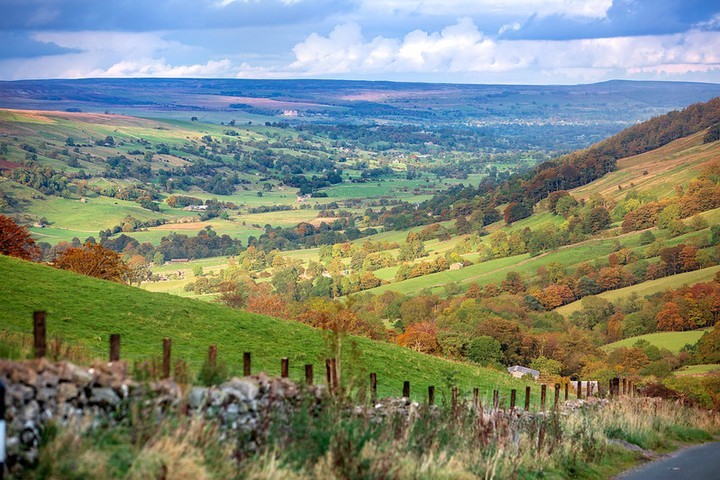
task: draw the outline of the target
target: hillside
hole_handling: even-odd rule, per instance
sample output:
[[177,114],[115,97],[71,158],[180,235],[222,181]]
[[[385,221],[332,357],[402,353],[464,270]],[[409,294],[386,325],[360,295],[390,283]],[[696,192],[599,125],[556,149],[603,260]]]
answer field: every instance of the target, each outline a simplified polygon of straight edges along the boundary
[[[57,336],[70,343],[80,345],[93,357],[106,358],[109,333],[120,333],[122,337],[121,356],[132,361],[160,356],[163,337],[172,337],[174,358],[184,358],[196,372],[207,353],[208,344],[217,344],[220,361],[226,362],[232,374],[242,369],[243,351],[252,351],[254,371],[264,370],[272,374],[279,374],[280,357],[289,356],[292,378],[303,378],[303,364],[314,363],[317,377],[322,379],[324,360],[328,355],[327,334],[293,321],[284,321],[231,309],[223,306],[179,298],[171,295],[150,293],[136,288],[98,280],[0,255],[0,323],[6,332],[26,334],[32,332],[32,311],[47,310],[49,338]],[[363,338],[351,338],[344,342],[343,362],[350,375],[358,375],[363,382],[369,372],[377,372],[379,393],[383,395],[399,395],[404,380],[410,380],[414,397],[422,398],[430,384],[436,385],[442,393],[447,378],[453,378],[465,393],[478,386],[484,394],[499,386],[521,388],[526,384],[512,379],[505,373],[453,362],[422,354],[391,344],[376,342]]]
[[605,352],[609,352],[615,349],[623,347],[632,347],[638,341],[643,340],[662,349],[667,349],[674,353],[679,352],[681,348],[688,344],[693,345],[702,337],[705,332],[712,329],[705,329],[682,332],[664,332],[648,334],[624,339],[620,341],[608,344],[602,347]]
[[602,178],[586,185],[574,189],[569,192],[577,198],[588,198],[592,195],[597,194],[610,201],[618,201],[633,191],[642,191],[651,192],[660,199],[675,195],[675,186],[684,184],[701,173],[702,169],[720,156],[720,142],[702,143],[706,132],[702,131],[674,141],[654,150],[641,154],[620,159],[615,170],[607,174]]

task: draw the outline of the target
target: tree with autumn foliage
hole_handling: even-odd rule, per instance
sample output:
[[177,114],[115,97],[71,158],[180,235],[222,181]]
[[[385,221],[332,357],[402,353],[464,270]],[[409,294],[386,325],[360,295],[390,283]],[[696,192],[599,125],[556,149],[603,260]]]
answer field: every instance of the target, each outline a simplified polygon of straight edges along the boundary
[[27,228],[19,225],[11,218],[4,215],[0,215],[0,254],[11,256],[27,260],[31,260],[38,255],[39,251]]
[[681,331],[686,330],[690,327],[681,314],[679,306],[673,302],[666,302],[661,310],[656,314],[657,329],[663,331]]
[[68,270],[85,275],[101,279],[122,283],[128,282],[132,271],[124,261],[119,254],[99,244],[86,243],[80,248],[70,247],[58,254],[53,266],[60,269]]
[[433,354],[439,353],[440,349],[437,339],[437,328],[434,322],[423,321],[414,323],[408,326],[403,333],[396,338],[396,343],[400,345],[422,353]]

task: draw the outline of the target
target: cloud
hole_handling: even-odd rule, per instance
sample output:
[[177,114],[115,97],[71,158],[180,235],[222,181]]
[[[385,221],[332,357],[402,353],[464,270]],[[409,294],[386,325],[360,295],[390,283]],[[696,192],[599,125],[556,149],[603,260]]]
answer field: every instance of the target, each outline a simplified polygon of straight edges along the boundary
[[464,15],[468,16],[483,15],[519,15],[525,17],[532,15],[546,16],[551,15],[561,15],[567,17],[598,18],[604,18],[607,12],[612,5],[612,0],[470,0],[361,0],[362,8],[367,11],[389,13],[409,13],[427,15],[455,16]]
[[70,53],[77,53],[79,50],[72,48],[65,48],[52,41],[39,41],[27,32],[4,31],[0,31],[0,59],[21,58],[29,58],[56,55],[62,55]]
[[271,25],[288,25],[317,20],[336,13],[345,12],[352,8],[352,4],[330,0],[244,0],[230,1],[208,0],[126,0],[113,2],[93,0],[3,0],[3,14],[0,18],[0,29],[60,30],[71,31],[105,30],[120,31],[148,31],[180,29],[235,28],[246,26]]
[[414,30],[400,39],[380,37],[365,39],[358,24],[339,25],[326,37],[313,33],[292,49],[297,58],[290,66],[290,71],[300,74],[321,76],[333,74],[360,75],[374,72],[380,74],[387,72],[411,74],[458,74],[477,82],[488,82],[516,78],[516,82],[540,83],[549,81],[555,71],[563,78],[585,81],[603,80],[613,76],[629,76],[654,72],[675,75],[692,72],[712,72],[720,68],[720,32],[693,30],[683,34],[572,40],[566,41],[538,40],[506,40],[493,38],[483,34],[468,17],[437,32]]

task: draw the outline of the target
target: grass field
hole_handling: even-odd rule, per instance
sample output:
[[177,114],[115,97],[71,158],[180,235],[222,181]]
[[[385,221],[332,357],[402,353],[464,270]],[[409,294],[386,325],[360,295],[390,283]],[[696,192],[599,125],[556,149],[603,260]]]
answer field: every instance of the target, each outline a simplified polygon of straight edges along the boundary
[[[648,281],[635,285],[615,290],[608,291],[598,294],[597,296],[612,302],[635,293],[641,297],[670,289],[674,289],[693,284],[712,281],[717,273],[720,269],[720,265],[703,269],[670,276]],[[581,301],[576,301],[556,309],[555,311],[566,317],[581,308]]]
[[697,342],[704,333],[711,329],[703,329],[701,330],[696,330],[680,332],[664,332],[648,334],[629,338],[603,346],[602,350],[608,352],[621,347],[630,347],[639,340],[645,340],[658,347],[667,349],[674,353],[679,352],[681,348],[687,344],[693,344]]
[[[0,255],[0,274],[4,280],[0,285],[0,323],[3,329],[14,334],[32,332],[32,311],[47,310],[49,337],[60,336],[67,342],[84,346],[92,357],[106,358],[109,333],[122,334],[122,357],[131,360],[147,359],[161,354],[162,337],[172,337],[174,358],[185,358],[193,370],[197,371],[207,352],[208,345],[217,344],[220,361],[227,363],[231,372],[237,373],[242,364],[242,351],[252,351],[254,371],[262,370],[278,375],[281,357],[289,357],[292,378],[302,379],[304,363],[315,363],[319,378],[324,359],[329,355],[327,334],[296,322],[279,320],[231,309],[223,306],[144,291],[140,289],[98,280]],[[343,361],[347,375],[355,375],[364,380],[370,372],[378,373],[378,390],[381,395],[400,395],[404,380],[410,380],[414,398],[422,399],[429,385],[436,385],[440,395],[445,395],[448,381],[458,384],[463,392],[471,392],[473,387],[480,387],[484,395],[499,387],[508,395],[510,388],[523,388],[525,383],[512,379],[506,373],[445,360],[421,354],[390,344],[352,337],[344,341]]]
[[676,375],[684,376],[685,375],[702,375],[708,373],[716,372],[720,372],[720,364],[707,364],[703,365],[689,365],[682,368],[675,372]]

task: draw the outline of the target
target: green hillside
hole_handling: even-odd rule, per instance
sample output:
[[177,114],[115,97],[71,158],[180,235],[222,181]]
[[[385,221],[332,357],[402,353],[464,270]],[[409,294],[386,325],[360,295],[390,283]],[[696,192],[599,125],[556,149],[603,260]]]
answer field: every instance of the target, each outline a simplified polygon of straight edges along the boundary
[[[101,358],[106,357],[109,333],[122,334],[121,356],[129,360],[145,359],[160,355],[163,336],[173,339],[173,356],[186,359],[195,372],[199,368],[210,344],[218,344],[219,360],[226,362],[231,373],[241,372],[243,351],[253,352],[253,371],[263,370],[278,375],[281,357],[290,357],[291,377],[298,379],[303,378],[303,364],[312,363],[316,366],[316,377],[322,378],[322,366],[328,354],[326,333],[296,322],[284,321],[231,309],[223,306],[185,299],[165,294],[150,293],[137,288],[99,280],[0,255],[0,324],[9,333],[30,333],[32,329],[32,311],[47,310],[48,334],[50,338],[59,335],[66,341],[86,347],[92,355]],[[511,388],[521,389],[526,384],[512,379],[505,373],[420,354],[395,345],[354,337],[344,342],[343,363],[346,371],[365,379],[370,371],[378,374],[379,395],[400,395],[404,379],[410,381],[414,398],[422,399],[429,385],[435,385],[443,396],[448,383],[457,383],[464,393],[471,392],[473,387],[480,387],[483,396],[488,396],[493,388],[501,388],[506,396]]]
[[[679,274],[648,281],[635,285],[614,290],[603,292],[596,296],[612,302],[629,296],[634,293],[642,297],[667,290],[679,288],[683,286],[712,281],[717,273],[720,272],[720,266],[716,266]],[[558,308],[555,311],[566,317],[576,311],[580,310],[582,306],[581,299]]]
[[687,344],[693,344],[697,342],[708,329],[697,330],[678,332],[662,332],[642,335],[625,339],[603,346],[602,349],[607,352],[611,351],[617,348],[626,347],[631,347],[639,340],[644,340],[658,347],[667,349],[674,353],[679,352],[681,348]]

